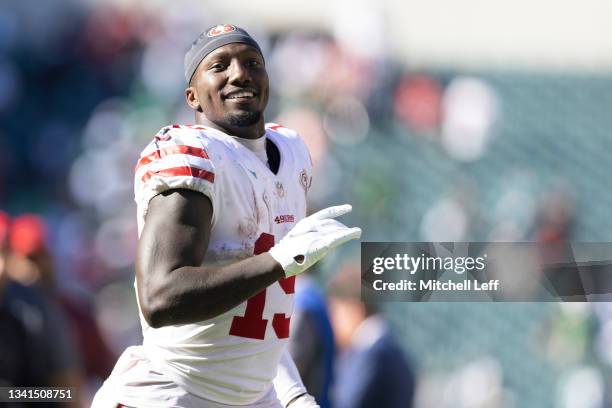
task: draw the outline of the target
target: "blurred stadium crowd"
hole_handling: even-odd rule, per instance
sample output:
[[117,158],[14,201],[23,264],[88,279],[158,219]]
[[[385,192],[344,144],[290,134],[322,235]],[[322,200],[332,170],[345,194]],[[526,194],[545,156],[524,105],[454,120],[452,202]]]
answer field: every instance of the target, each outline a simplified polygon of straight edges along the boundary
[[[264,46],[272,93],[266,119],[300,131],[311,150],[316,169],[310,201],[312,209],[343,202],[352,203],[354,210],[348,224],[362,226],[364,241],[610,241],[612,237],[612,196],[608,187],[612,164],[607,153],[612,150],[612,77],[603,75],[554,74],[498,71],[466,72],[409,69],[385,49],[383,24],[374,13],[356,25],[341,24],[328,31],[298,28],[271,31],[262,25],[244,26]],[[82,383],[90,396],[109,372],[119,352],[141,340],[133,287],[133,265],[137,236],[132,176],[138,154],[158,129],[169,123],[192,123],[192,116],[184,102],[183,53],[198,32],[228,15],[193,15],[118,2],[25,1],[0,5],[0,210],[11,216],[0,227],[6,252],[0,273],[34,290],[43,301],[33,300],[45,322],[40,347],[49,347],[49,371],[39,375],[66,375],[71,383]],[[425,304],[385,304],[385,313],[407,354],[413,356],[418,373],[416,407],[604,407],[612,403],[612,316],[608,304]],[[323,287],[335,272],[359,258],[357,246],[331,256],[317,271],[316,279]]]

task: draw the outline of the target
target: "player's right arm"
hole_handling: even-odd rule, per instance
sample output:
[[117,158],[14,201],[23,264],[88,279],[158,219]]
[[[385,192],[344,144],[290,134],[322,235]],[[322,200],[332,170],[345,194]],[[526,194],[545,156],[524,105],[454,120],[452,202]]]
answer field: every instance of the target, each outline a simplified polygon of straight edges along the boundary
[[138,294],[142,312],[149,325],[155,327],[206,320],[228,311],[286,275],[284,269],[268,252],[222,267],[202,266],[210,235],[212,218],[212,205],[210,199],[200,192],[183,189],[172,189],[155,196],[150,201],[145,225],[139,241],[136,266]]

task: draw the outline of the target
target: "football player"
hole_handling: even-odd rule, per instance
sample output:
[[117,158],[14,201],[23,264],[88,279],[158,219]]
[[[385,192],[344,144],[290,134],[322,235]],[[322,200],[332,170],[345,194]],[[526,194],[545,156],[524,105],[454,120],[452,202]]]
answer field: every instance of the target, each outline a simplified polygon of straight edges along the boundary
[[186,101],[195,113],[195,125],[172,125],[163,128],[143,151],[136,167],[135,188],[140,236],[136,264],[136,289],[144,339],[143,345],[128,348],[119,359],[111,375],[96,395],[93,407],[215,407],[244,406],[266,408],[318,406],[304,388],[286,347],[292,310],[295,277],[326,255],[329,250],[361,235],[361,229],[347,227],[334,219],[352,210],[350,205],[331,207],[306,217],[306,198],[311,182],[312,166],[306,146],[295,131],[276,124],[265,124],[263,113],[268,100],[269,87],[264,58],[257,42],[244,30],[232,24],[213,26],[197,38],[185,57]]

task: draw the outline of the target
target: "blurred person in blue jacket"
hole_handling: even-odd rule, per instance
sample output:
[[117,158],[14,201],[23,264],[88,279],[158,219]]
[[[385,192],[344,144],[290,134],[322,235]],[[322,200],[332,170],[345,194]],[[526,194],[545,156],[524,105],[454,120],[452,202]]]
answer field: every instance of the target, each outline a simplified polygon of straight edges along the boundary
[[333,332],[331,325],[325,296],[321,288],[309,274],[303,274],[297,279],[296,284],[295,300],[288,349],[297,367],[304,384],[322,408],[330,407],[329,389],[332,383],[333,367],[335,348]]
[[363,303],[360,299],[360,274],[358,265],[344,267],[331,281],[329,287],[331,321],[339,351],[336,366],[332,401],[334,408],[367,408],[371,407],[402,408],[412,407],[416,380],[413,366],[398,343],[383,315],[370,304]]

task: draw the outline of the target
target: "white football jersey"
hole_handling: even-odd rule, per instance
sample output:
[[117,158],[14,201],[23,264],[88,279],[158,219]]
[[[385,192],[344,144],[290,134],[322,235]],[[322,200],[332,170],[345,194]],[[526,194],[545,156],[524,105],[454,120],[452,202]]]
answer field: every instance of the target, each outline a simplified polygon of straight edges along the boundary
[[[280,154],[280,167],[276,175],[252,152],[226,133],[208,127],[174,125],[162,128],[142,153],[135,173],[135,197],[138,209],[139,234],[143,229],[149,201],[156,195],[168,189],[191,189],[202,193],[210,198],[213,208],[212,231],[204,263],[209,266],[234,262],[266,251],[282,238],[306,213],[306,195],[311,182],[312,166],[307,148],[296,132],[275,124],[267,124],[266,137],[278,147]],[[205,399],[232,405],[246,405],[258,400],[269,391],[277,371],[277,366],[289,334],[289,323],[292,312],[295,277],[282,279],[235,308],[212,319],[195,323],[154,328],[150,327],[140,313],[146,355],[156,366],[189,392]]]

